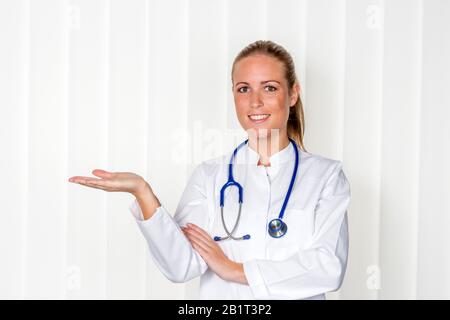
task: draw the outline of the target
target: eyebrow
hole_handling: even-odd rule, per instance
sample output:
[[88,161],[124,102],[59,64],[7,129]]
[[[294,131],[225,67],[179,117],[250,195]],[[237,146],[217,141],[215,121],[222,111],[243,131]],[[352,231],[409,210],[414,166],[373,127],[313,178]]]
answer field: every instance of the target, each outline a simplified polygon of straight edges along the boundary
[[[263,84],[269,82],[278,82],[276,83],[280,84],[280,82],[276,80],[268,80],[264,81],[261,81],[260,84]],[[245,82],[240,82],[236,83],[236,87],[238,84],[245,84],[249,85],[249,83]]]

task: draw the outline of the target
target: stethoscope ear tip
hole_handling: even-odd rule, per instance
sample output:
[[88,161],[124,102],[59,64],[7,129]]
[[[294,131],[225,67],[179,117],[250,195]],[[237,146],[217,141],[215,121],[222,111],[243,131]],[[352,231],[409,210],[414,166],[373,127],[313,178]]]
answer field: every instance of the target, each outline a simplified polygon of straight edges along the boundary
[[248,234],[246,235],[245,236],[244,234],[243,239],[246,240],[250,239],[250,235]]
[[220,241],[221,239],[221,237],[217,236],[215,236],[214,239],[214,241]]

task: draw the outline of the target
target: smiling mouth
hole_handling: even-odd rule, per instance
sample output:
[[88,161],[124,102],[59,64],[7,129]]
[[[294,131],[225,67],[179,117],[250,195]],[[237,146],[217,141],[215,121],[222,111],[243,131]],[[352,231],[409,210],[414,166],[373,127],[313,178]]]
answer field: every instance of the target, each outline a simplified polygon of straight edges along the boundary
[[257,123],[261,123],[268,119],[270,116],[270,114],[259,114],[257,115],[248,115],[248,117],[252,122]]

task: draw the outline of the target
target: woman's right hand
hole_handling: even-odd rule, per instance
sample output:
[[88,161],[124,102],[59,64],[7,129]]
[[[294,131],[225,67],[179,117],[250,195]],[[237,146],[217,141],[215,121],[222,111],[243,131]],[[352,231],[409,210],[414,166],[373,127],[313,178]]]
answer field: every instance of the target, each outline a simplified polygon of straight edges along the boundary
[[110,172],[99,169],[95,169],[91,173],[101,179],[91,177],[77,176],[70,177],[68,181],[71,182],[76,183],[90,187],[100,189],[109,192],[126,192],[130,193],[136,197],[149,191],[151,192],[151,188],[147,182],[139,175],[129,172]]

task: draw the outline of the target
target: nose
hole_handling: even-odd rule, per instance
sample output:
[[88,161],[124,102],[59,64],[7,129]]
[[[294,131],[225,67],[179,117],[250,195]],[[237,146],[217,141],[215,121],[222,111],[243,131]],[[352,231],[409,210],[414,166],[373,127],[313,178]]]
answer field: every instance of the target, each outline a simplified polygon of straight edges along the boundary
[[260,92],[252,92],[250,95],[250,106],[253,108],[257,108],[263,106],[263,102],[259,93]]

